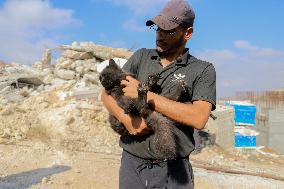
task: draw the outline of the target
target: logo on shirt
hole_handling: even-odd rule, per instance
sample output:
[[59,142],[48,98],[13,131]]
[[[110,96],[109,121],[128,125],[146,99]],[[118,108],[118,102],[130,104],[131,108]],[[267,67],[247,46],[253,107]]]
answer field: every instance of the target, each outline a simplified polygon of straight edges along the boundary
[[173,80],[177,81],[181,80],[185,78],[185,75],[180,73],[178,74],[174,74],[174,78],[176,78]]

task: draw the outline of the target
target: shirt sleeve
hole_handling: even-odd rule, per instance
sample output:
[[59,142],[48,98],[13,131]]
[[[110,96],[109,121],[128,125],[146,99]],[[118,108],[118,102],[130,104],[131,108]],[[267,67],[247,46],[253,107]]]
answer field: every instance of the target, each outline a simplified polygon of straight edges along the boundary
[[216,72],[214,66],[210,63],[203,71],[199,77],[197,79],[194,86],[193,91],[192,101],[203,100],[211,103],[212,105],[212,111],[216,109]]
[[140,49],[136,51],[124,65],[122,68],[125,72],[132,74],[134,74],[136,77],[136,79],[138,75],[138,71],[142,55],[143,51],[143,49]]

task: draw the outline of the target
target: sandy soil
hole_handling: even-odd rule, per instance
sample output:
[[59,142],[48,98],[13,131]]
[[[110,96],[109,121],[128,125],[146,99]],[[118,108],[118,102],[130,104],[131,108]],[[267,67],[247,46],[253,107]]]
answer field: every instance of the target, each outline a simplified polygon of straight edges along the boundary
[[[17,144],[10,144],[4,143],[0,144],[0,189],[67,189],[71,188],[78,189],[114,189],[118,188],[118,174],[120,163],[120,155],[116,154],[112,154],[88,152],[70,151],[49,146],[39,141],[25,141]],[[280,189],[284,188],[284,182],[254,176],[230,174],[212,171],[200,168],[194,167],[196,189],[265,189],[269,188],[274,189]],[[209,162],[214,156],[217,163],[216,157],[220,157],[219,149],[214,147],[205,150],[200,154],[191,157],[193,163],[199,159]],[[222,154],[224,166],[232,165],[229,161],[229,155]],[[241,157],[237,162],[242,162]],[[281,161],[276,164],[281,166]],[[249,167],[254,167],[253,162]],[[249,164],[249,160],[245,161]],[[218,156],[213,155],[218,153]],[[282,174],[281,169],[279,173]]]

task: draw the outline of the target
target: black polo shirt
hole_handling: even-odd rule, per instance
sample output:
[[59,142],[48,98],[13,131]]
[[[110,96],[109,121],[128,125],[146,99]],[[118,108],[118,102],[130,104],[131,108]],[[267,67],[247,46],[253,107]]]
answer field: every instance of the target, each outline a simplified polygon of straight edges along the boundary
[[[177,59],[171,64],[164,68],[160,63],[160,59],[159,55],[155,49],[147,49],[143,48],[135,52],[123,67],[124,71],[134,74],[140,82],[145,82],[150,74],[154,74],[161,73],[161,78],[158,83],[161,85],[161,90],[160,95],[165,95],[169,93],[174,93],[178,81],[183,80],[186,84],[188,89],[188,93],[181,97],[181,102],[186,103],[191,103],[197,100],[203,100],[211,103],[214,111],[216,103],[216,73],[213,65],[212,64],[198,59],[190,55],[187,50],[185,54]],[[140,137],[135,136],[130,138],[121,137],[120,141],[120,145],[123,149],[136,156],[147,159],[161,159],[164,157],[160,157],[156,154],[151,145],[152,135]],[[186,157],[194,150],[193,127],[183,125],[176,123],[173,130],[177,140],[178,154],[181,157]]]

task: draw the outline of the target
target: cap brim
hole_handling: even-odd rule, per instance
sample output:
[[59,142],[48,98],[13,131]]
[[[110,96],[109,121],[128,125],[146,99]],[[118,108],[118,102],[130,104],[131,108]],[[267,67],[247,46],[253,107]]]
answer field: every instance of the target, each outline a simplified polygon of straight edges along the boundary
[[163,15],[159,15],[153,18],[154,19],[149,20],[146,22],[146,26],[150,26],[154,24],[155,24],[160,28],[164,30],[171,30],[179,26],[180,25],[170,20],[164,16]]

